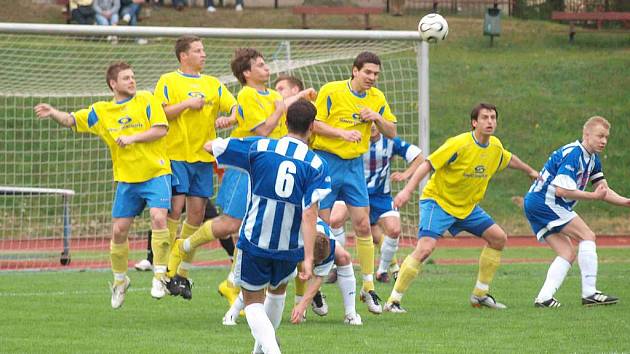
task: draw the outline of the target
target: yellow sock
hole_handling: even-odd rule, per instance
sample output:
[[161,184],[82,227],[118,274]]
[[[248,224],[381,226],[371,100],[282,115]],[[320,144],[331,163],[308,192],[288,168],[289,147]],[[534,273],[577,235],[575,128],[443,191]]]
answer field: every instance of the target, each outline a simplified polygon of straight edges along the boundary
[[[179,253],[181,261],[177,270],[177,274],[183,277],[188,277],[188,271],[191,265],[196,249],[202,245],[210,242],[215,239],[212,230],[212,220],[209,220],[202,225],[198,230],[185,240],[181,239],[176,241],[176,245],[178,245]],[[188,247],[184,246],[187,242]]]
[[372,235],[370,234],[366,236],[361,236],[357,235],[357,250],[361,272],[363,279],[363,290],[368,291],[374,290],[373,274],[374,272],[374,247]]
[[170,242],[171,248],[177,236],[178,228],[179,230],[179,220],[168,218],[167,219],[167,227],[169,232]]
[[167,274],[166,272],[167,277],[172,279],[177,273],[178,268],[181,261],[180,253],[178,245],[182,240],[177,239],[172,243],[168,261]]
[[212,230],[212,225],[213,221],[209,220],[200,227],[188,238],[190,243],[190,249],[193,250],[204,244],[208,243],[215,239]]
[[413,281],[418,275],[421,270],[422,263],[418,261],[410,255],[408,255],[403,262],[401,266],[399,274],[393,289],[392,294],[388,300],[389,303],[395,301],[400,302],[400,299],[407,290]]
[[196,232],[200,227],[201,226],[194,226],[190,224],[189,224],[186,219],[183,223],[183,224],[180,236],[183,240],[188,238]]
[[113,273],[123,274],[127,272],[128,266],[128,262],[129,246],[128,241],[118,244],[111,240],[110,243],[110,252],[111,266]]
[[[305,280],[304,282],[299,276],[295,278],[295,295],[299,296],[303,296],[305,292],[306,284]],[[303,270],[301,261],[296,268],[298,268],[298,272],[300,272]]]
[[476,296],[480,297],[485,296],[488,292],[490,284],[500,264],[501,255],[502,251],[485,246],[482,251],[479,260],[479,269],[477,281],[473,293]]
[[166,268],[169,260],[170,240],[170,233],[168,229],[162,229],[160,230],[152,230],[152,240],[151,245],[153,252],[153,262],[155,273],[166,273]]

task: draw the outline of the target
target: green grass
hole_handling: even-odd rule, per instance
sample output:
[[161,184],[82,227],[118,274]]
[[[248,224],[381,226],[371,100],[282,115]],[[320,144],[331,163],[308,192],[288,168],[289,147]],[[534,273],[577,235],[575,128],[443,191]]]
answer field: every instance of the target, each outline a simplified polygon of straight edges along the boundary
[[[283,322],[277,334],[286,353],[390,353],[429,352],[626,352],[630,350],[629,329],[630,307],[626,299],[630,298],[630,288],[626,286],[630,271],[619,249],[599,248],[600,260],[609,259],[599,265],[598,287],[622,298],[618,305],[598,308],[582,308],[580,301],[580,278],[577,266],[573,268],[557,295],[565,307],[555,310],[534,309],[532,303],[546,274],[547,264],[506,264],[500,268],[493,284],[492,294],[509,306],[507,311],[477,310],[468,306],[468,297],[476,275],[476,266],[426,265],[421,277],[414,282],[402,302],[409,314],[372,316],[359,301],[356,306],[364,321],[363,327],[352,328],[342,324],[342,303],[335,285],[325,285],[324,289],[330,308],[329,315],[321,318],[309,312],[306,324],[295,326],[289,323],[293,292],[290,285]],[[0,293],[4,317],[0,325],[0,347],[2,352],[187,352],[236,353],[249,352],[253,343],[246,321],[241,318],[237,327],[223,327],[220,322],[227,304],[216,292],[216,287],[225,275],[225,269],[194,269],[191,276],[195,279],[194,296],[190,303],[176,297],[155,301],[149,295],[150,273],[131,272],[132,286],[122,309],[114,311],[110,308],[107,284],[111,277],[110,272],[20,272],[0,273],[1,288]],[[436,251],[435,259],[477,257],[479,250],[448,250]],[[391,289],[391,284],[377,284],[377,290],[385,299]],[[521,254],[531,254],[532,249],[511,250],[511,258]],[[549,252],[535,255],[553,259]]]

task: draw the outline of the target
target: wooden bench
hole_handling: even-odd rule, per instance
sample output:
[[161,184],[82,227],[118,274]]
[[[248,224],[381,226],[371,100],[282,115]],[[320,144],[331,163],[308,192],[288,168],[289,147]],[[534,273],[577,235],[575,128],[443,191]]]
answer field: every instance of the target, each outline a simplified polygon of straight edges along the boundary
[[575,35],[575,21],[595,21],[597,29],[601,29],[604,22],[618,21],[623,22],[625,28],[630,28],[630,12],[578,12],[574,13],[566,12],[553,11],[551,16],[552,20],[567,21],[570,23],[569,34],[569,41],[573,43]]
[[382,14],[383,12],[383,8],[373,7],[343,7],[321,6],[298,6],[292,8],[292,14],[301,15],[302,21],[302,28],[306,29],[309,28],[307,24],[307,15],[364,15],[364,29],[371,29],[372,27],[369,20],[369,15]]

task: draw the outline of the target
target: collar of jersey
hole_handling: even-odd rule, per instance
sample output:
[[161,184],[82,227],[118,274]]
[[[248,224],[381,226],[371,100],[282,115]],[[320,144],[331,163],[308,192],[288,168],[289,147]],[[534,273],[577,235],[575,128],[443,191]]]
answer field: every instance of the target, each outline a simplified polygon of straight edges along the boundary
[[355,96],[359,98],[365,98],[367,94],[367,91],[363,92],[362,94],[358,92],[353,90],[350,84],[351,80],[348,80],[347,82],[347,86],[351,93]]
[[199,78],[202,76],[199,74],[188,74],[184,73],[180,70],[178,68],[177,73],[185,77],[190,78]]
[[135,96],[135,95],[128,98],[124,99],[120,101],[115,101],[116,104],[123,104],[129,101],[135,97]]
[[577,140],[577,142],[585,155],[586,155],[586,157],[590,159],[593,154],[594,156],[594,153],[592,154],[585,148],[582,142],[583,141]]
[[269,95],[270,93],[270,92],[266,87],[265,90],[256,90],[257,93],[261,95]]
[[289,136],[285,136],[280,139],[288,139],[295,142],[299,144],[304,144],[305,146],[305,144],[302,140]]
[[486,144],[482,144],[477,141],[474,135],[474,131],[471,131],[471,136],[475,143],[480,147],[485,148],[489,146],[489,142]]

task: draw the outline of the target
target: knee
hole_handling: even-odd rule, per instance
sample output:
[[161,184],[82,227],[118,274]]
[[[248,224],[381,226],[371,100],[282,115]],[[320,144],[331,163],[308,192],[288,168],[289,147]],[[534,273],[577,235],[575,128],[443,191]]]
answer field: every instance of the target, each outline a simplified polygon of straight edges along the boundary
[[366,215],[365,217],[361,217],[360,219],[353,223],[354,229],[356,234],[364,236],[364,235],[368,235],[371,233],[370,222],[369,224],[369,219]]
[[386,232],[387,236],[391,238],[396,239],[400,236],[401,232],[401,228],[400,225],[390,226]]
[[426,260],[432,253],[434,249],[434,247],[426,245],[422,245],[418,247],[417,246],[411,254],[411,256],[417,260],[417,261],[422,262]]
[[507,240],[507,234],[502,230],[498,233],[492,237],[487,239],[488,245],[491,248],[498,250],[503,250],[506,244]]
[[581,239],[587,241],[594,241],[596,240],[596,236],[594,232],[592,230],[588,229],[589,230],[584,230],[581,236]]
[[344,221],[340,219],[339,220],[331,218],[330,222],[330,226],[331,228],[336,229],[340,228],[344,226]]
[[344,250],[343,252],[339,254],[337,258],[336,263],[339,266],[345,266],[351,264],[351,258],[350,254],[346,251]]

